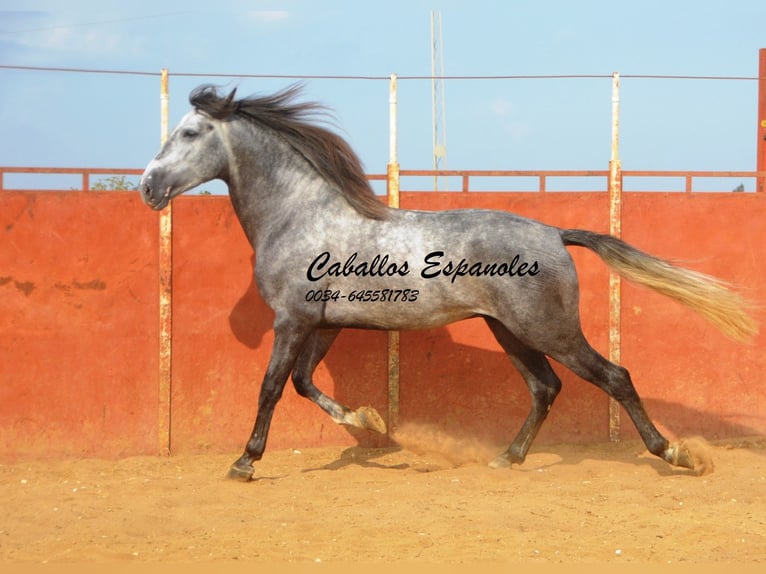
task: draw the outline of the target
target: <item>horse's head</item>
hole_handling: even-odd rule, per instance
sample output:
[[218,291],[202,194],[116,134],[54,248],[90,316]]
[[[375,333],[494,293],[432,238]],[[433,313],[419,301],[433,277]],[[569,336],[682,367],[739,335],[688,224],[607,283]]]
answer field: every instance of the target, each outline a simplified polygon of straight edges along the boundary
[[220,126],[221,122],[197,110],[193,110],[185,116],[174,130],[158,154],[147,166],[141,179],[139,187],[143,201],[154,210],[160,210],[166,206],[172,198],[194,187],[213,179],[224,177],[228,160],[225,144],[222,139]]

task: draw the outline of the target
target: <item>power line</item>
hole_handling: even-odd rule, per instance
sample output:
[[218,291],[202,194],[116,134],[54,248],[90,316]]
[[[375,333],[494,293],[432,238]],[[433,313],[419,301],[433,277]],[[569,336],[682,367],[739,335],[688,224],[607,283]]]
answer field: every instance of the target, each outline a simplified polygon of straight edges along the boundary
[[161,76],[160,72],[123,71],[119,70],[95,69],[56,67],[44,67],[13,65],[0,65],[0,69],[29,71],[40,72],[54,72],[77,73],[82,73],[108,75],[129,75],[152,76]]
[[[447,81],[470,80],[559,80],[582,79],[611,79],[613,74],[525,74],[523,75],[446,75],[442,76],[424,75],[397,75],[398,80],[443,80]],[[170,72],[173,77],[212,77],[235,78],[281,79],[330,80],[390,80],[390,75],[340,75],[292,74],[273,74],[178,72]],[[38,72],[84,73],[110,75],[160,76],[161,72],[65,67],[48,67],[0,64],[0,70],[16,70]],[[622,79],[679,80],[736,81],[758,81],[759,77],[755,76],[677,75],[649,74],[619,74]]]

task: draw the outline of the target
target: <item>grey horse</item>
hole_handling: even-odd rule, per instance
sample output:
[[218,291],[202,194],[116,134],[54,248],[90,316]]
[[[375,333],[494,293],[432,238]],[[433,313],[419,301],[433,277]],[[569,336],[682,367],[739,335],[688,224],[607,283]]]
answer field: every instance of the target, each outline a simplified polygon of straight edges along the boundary
[[650,256],[614,237],[585,230],[561,229],[507,212],[473,209],[432,212],[387,208],[373,192],[357,156],[344,140],[316,119],[325,117],[326,109],[317,103],[295,101],[301,86],[295,85],[273,95],[236,99],[236,90],[221,95],[216,87],[204,84],[190,93],[191,110],[180,122],[158,154],[147,166],[139,187],[144,203],[159,211],[178,195],[211,179],[221,179],[227,184],[232,205],[255,254],[255,281],[262,296],[275,313],[273,349],[260,392],[256,421],[242,456],[230,467],[229,477],[250,481],[254,472],[253,463],[262,458],[274,409],[291,374],[296,391],[326,411],[335,422],[386,433],[386,424],[373,408],[350,409],[320,391],[312,382],[312,374],[342,328],[398,330],[433,328],[471,317],[482,317],[525,381],[532,396],[531,410],[512,444],[490,464],[500,468],[523,462],[562,385],[547,359],[553,358],[618,401],[630,416],[649,451],[673,465],[694,469],[696,458],[684,442],[670,443],[656,428],[644,408],[627,370],[601,356],[585,339],[580,324],[578,277],[567,246],[582,246],[595,252],[617,273],[692,307],[734,339],[746,340],[758,329],[747,312],[748,303],[721,281]]

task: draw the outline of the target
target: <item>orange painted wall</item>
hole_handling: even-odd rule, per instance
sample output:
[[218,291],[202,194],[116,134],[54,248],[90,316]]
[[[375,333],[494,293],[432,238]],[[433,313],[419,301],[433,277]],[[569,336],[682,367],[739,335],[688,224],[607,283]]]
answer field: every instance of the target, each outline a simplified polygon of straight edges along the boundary
[[[157,214],[147,210],[133,193],[2,192],[0,202],[0,461],[29,457],[117,456],[157,452],[157,309]],[[270,352],[272,315],[252,283],[252,252],[225,196],[189,196],[174,201],[171,450],[176,453],[240,451],[254,422],[258,391]],[[731,343],[695,315],[664,298],[623,283],[622,356],[650,412],[665,431],[677,435],[699,434],[711,438],[766,433],[766,392],[760,380],[766,364],[762,334],[751,347]],[[439,330],[401,334],[401,422],[428,423],[502,446],[508,443],[521,425],[529,404],[526,388],[481,321],[471,320]],[[760,267],[766,250],[766,198],[752,194],[626,194],[623,201],[623,237],[639,247],[740,284],[758,301],[763,301],[764,275]],[[604,232],[608,230],[608,198],[602,193],[460,193],[402,192],[401,207],[428,209],[483,207],[509,210],[563,227],[584,227]],[[344,332],[316,373],[317,385],[351,406],[370,404],[387,413],[386,334],[351,330]],[[275,414],[268,448],[363,444],[383,445],[385,438],[344,430],[288,386]],[[536,443],[607,440],[607,398],[600,392],[556,365],[565,387]],[[585,332],[594,347],[606,354],[608,345],[607,268],[594,254],[582,249],[571,249],[581,280],[581,311]],[[636,435],[624,416],[623,437]]]
[[[662,430],[681,436],[697,434],[709,439],[766,433],[766,389],[762,375],[766,366],[766,341],[762,332],[751,345],[738,344],[729,340],[697,315],[665,298],[630,285],[624,285],[622,311],[623,343],[622,362],[630,371],[651,415]],[[754,313],[763,331],[766,318],[763,311],[766,289],[764,262],[766,251],[766,195],[724,193],[680,194],[630,193],[625,195],[623,210],[623,237],[640,248],[678,262],[699,271],[714,275],[735,285],[762,308]],[[636,436],[631,425],[625,422],[625,436]]]
[[144,208],[135,194],[109,193],[0,192],[0,460],[27,457],[113,456],[157,452],[157,249],[156,216]]

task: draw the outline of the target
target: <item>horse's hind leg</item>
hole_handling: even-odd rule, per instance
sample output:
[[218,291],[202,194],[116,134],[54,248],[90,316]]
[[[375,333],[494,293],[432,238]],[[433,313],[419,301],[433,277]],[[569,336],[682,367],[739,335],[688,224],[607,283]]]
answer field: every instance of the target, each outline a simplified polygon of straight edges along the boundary
[[500,322],[491,318],[485,318],[488,325],[512,362],[522,375],[532,396],[532,407],[521,429],[508,449],[491,462],[490,466],[494,468],[508,467],[513,463],[523,463],[531,445],[548,414],[561,388],[560,380],[553,370],[544,354],[525,345]]
[[298,394],[309,399],[316,404],[330,416],[336,423],[375,431],[381,433],[386,433],[386,424],[377,411],[371,407],[362,407],[354,411],[336,401],[322,392],[313,384],[312,377],[315,368],[328,351],[338,334],[340,330],[317,330],[309,337],[296,362],[292,376],[294,386]]
[[609,361],[594,350],[581,335],[572,350],[559,356],[551,355],[578,375],[602,389],[610,396],[619,402],[631,418],[648,450],[655,455],[674,465],[694,469],[695,465],[694,457],[683,443],[670,443],[657,429],[648,415],[626,369]]

